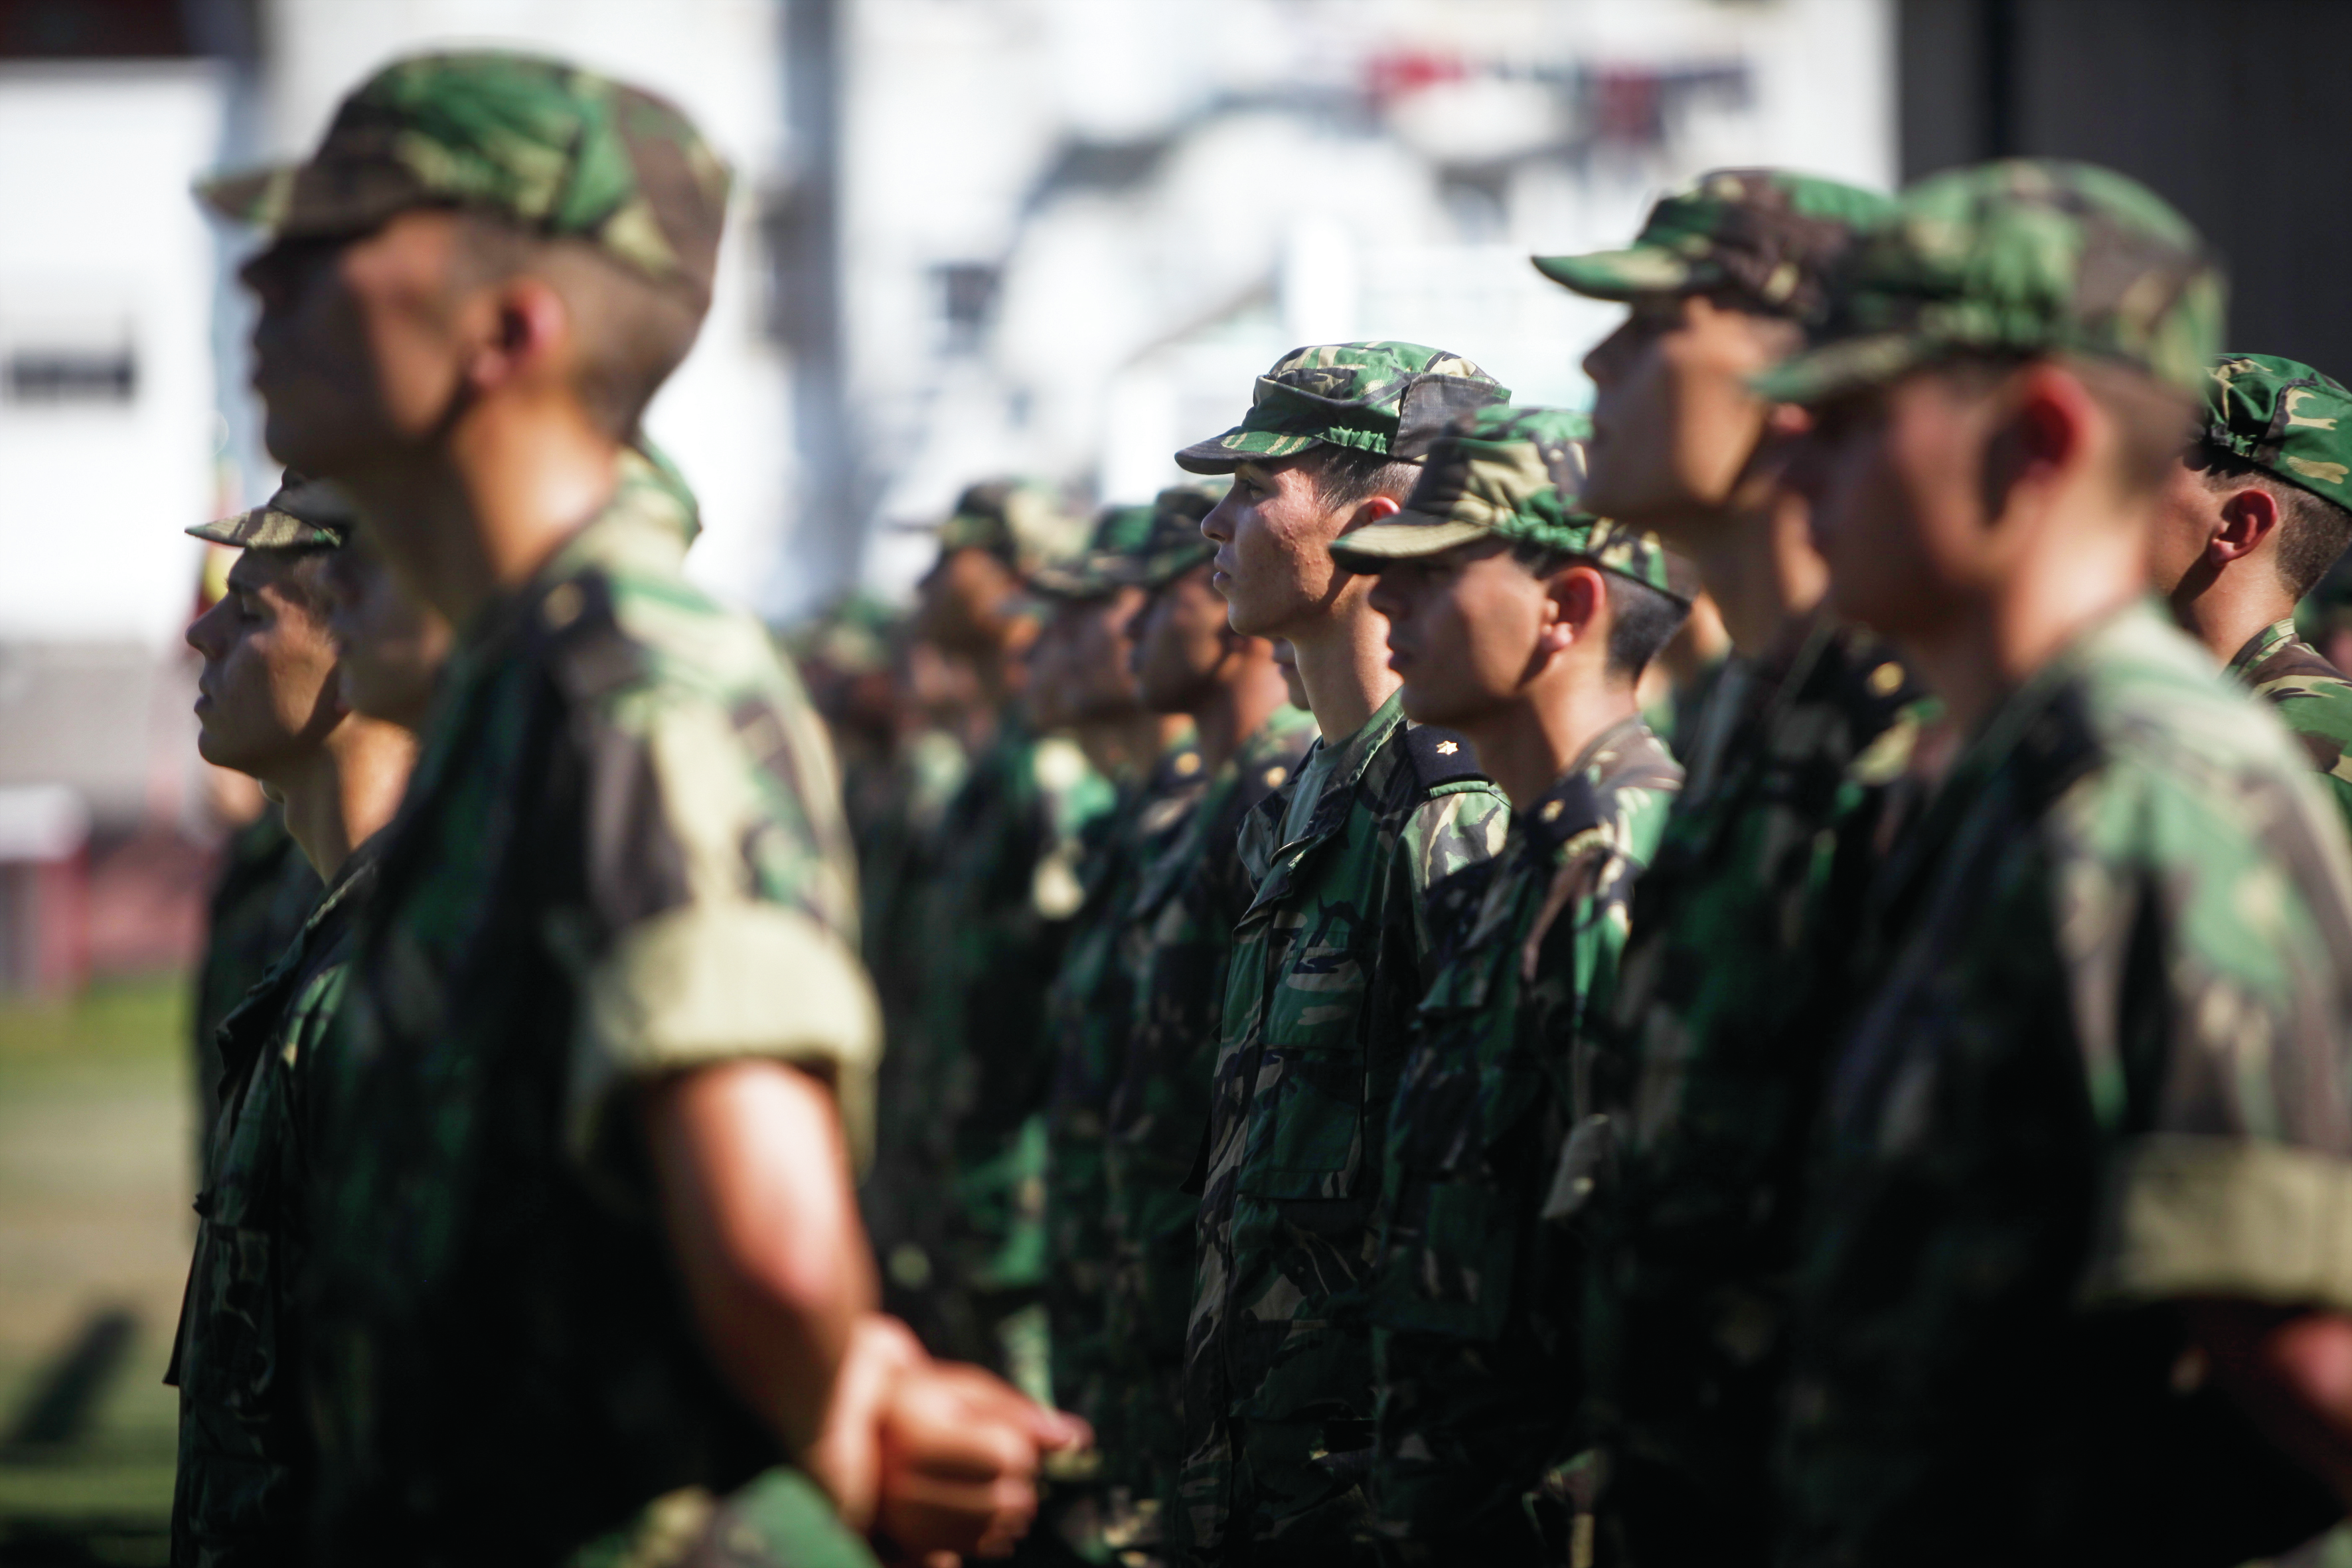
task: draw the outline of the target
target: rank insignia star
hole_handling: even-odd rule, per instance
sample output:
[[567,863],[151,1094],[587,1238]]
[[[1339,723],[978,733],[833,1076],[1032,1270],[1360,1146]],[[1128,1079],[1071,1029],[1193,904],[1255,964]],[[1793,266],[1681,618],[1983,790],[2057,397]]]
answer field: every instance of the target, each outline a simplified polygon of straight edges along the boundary
[[1451,755],[1458,752],[1459,746],[1457,742],[1451,741],[1438,742],[1434,749],[1439,755]]

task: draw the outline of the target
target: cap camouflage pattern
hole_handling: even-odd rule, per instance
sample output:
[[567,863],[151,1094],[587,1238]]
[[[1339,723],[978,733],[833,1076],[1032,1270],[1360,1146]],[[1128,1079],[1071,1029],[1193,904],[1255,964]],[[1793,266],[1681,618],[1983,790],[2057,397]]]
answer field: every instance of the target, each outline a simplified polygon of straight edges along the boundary
[[309,479],[289,468],[278,490],[262,505],[226,519],[190,527],[184,531],[204,541],[238,548],[285,549],[341,548],[356,524],[357,516],[347,497],[330,481]]
[[1026,575],[1048,561],[1072,554],[1079,541],[1084,524],[1068,511],[1057,493],[1034,480],[1005,479],[971,484],[961,493],[950,518],[937,528],[940,557],[968,547],[983,550]]
[[1116,574],[1121,564],[1142,548],[1150,531],[1154,511],[1150,505],[1109,506],[1099,511],[1094,530],[1084,548],[1071,557],[1045,565],[1031,575],[1030,585],[1040,593],[1064,599],[1090,599],[1105,595],[1122,584]]
[[894,645],[905,618],[903,612],[863,590],[852,590],[782,639],[788,652],[803,664],[820,664],[845,674],[867,674],[887,669],[893,661]]
[[309,161],[215,179],[199,185],[199,197],[223,215],[289,237],[332,237],[365,232],[401,212],[422,205],[461,206],[494,213],[551,237],[582,238],[656,283],[677,287],[702,306],[709,297],[729,183],[728,172],[684,113],[657,97],[555,59],[499,50],[423,54],[387,65],[345,99]]
[[1164,489],[1153,502],[1150,530],[1140,547],[1116,568],[1118,581],[1155,590],[1213,558],[1215,545],[1201,531],[1200,523],[1217,504],[1217,497],[1199,487],[1181,486]]
[[2337,381],[2299,362],[2269,355],[2224,355],[2208,370],[2205,395],[2207,422],[2200,437],[2206,446],[2231,454],[2340,505],[2352,503],[2347,478],[2352,478],[2352,393]]
[[1407,342],[1374,341],[1300,348],[1286,355],[1255,382],[1251,410],[1235,428],[1177,452],[1174,461],[1190,473],[1227,473],[1243,461],[1293,457],[1319,442],[1417,462],[1453,417],[1478,407],[1507,401],[1510,393],[1472,363],[1457,355]]
[[1577,292],[1602,300],[1627,300],[1644,295],[1730,289],[1771,312],[1811,321],[1827,310],[1830,276],[1860,234],[1881,224],[1895,208],[1892,197],[1837,182],[1774,169],[1715,170],[1654,205],[1632,247],[1612,252],[1532,258],[1539,272]]
[[1584,479],[1584,443],[1591,432],[1588,416],[1563,409],[1500,407],[1478,410],[1433,446],[1421,480],[1399,514],[1343,535],[1329,546],[1335,560],[1351,570],[1375,572],[1387,561],[1430,556],[1481,538],[1498,537],[1577,555],[1682,600],[1690,595],[1670,574],[1666,552],[1654,534],[1577,510],[1576,499]]
[[2225,289],[2219,267],[2192,226],[2160,198],[2124,175],[2091,164],[2011,159],[1923,179],[1898,198],[1894,217],[1862,240],[1838,282],[1830,321],[1811,348],[1754,380],[1758,392],[1775,400],[1803,404],[1886,381],[1954,354],[2079,354],[2128,365],[2195,397],[2205,395],[2208,363],[2217,356]]

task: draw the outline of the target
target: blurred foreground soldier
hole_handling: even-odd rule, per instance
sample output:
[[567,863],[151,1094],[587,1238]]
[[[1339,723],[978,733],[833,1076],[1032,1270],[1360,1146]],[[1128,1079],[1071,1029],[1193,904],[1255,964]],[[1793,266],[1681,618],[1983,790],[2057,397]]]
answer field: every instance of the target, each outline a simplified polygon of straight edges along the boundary
[[329,1050],[307,1341],[321,1454],[312,1555],[334,1563],[851,1562],[864,1552],[792,1464],[820,1475],[844,1516],[908,1549],[1002,1543],[1022,1526],[1037,1446],[1060,1426],[982,1373],[930,1366],[898,1327],[871,1315],[846,1152],[865,1141],[874,1035],[828,748],[761,628],[697,595],[678,575],[688,521],[675,480],[625,445],[647,400],[690,345],[708,300],[727,181],[694,129],[659,100],[554,61],[487,51],[396,61],[347,98],[310,163],[208,188],[213,204],[273,233],[244,275],[260,299],[255,367],[271,447],[344,486],[403,581],[461,633],[360,934]]
[[1288,778],[1315,736],[1312,716],[1294,706],[1270,642],[1232,630],[1224,600],[1212,584],[1213,546],[1199,531],[1200,503],[1171,504],[1173,491],[1162,493],[1146,545],[1124,574],[1148,595],[1134,638],[1134,667],[1141,700],[1151,711],[1190,717],[1205,788],[1174,839],[1150,855],[1139,874],[1129,919],[1134,952],[1133,995],[1107,1113],[1104,1172],[1110,1248],[1106,1373],[1116,1405],[1102,1447],[1113,1495],[1112,1545],[1160,1561],[1184,1442],[1181,1408],[1185,1333],[1195,1275],[1199,1195],[1186,1187],[1205,1129],[1234,934],[1252,895],[1235,842],[1248,813]]
[[1039,1394],[1047,1379],[1043,1342],[1045,1109],[1050,1069],[1044,1001],[1084,893],[1078,872],[1087,825],[1112,806],[1116,793],[1068,736],[1045,733],[1029,708],[1027,657],[1040,628],[1025,580],[1050,558],[1071,552],[1075,525],[1049,492],[1034,485],[999,482],[971,487],[940,532],[940,560],[922,583],[919,626],[923,637],[973,668],[994,725],[940,825],[923,941],[926,997],[920,1045],[929,1059],[904,1111],[930,1131],[914,1189],[942,1226],[940,1310],[950,1351],[1000,1366]]
[[336,642],[342,700],[352,710],[421,732],[426,726],[438,676],[455,638],[448,624],[437,612],[408,594],[400,584],[369,530],[363,524],[350,530],[342,548],[330,557],[324,573],[332,603],[328,624]]
[[1116,808],[1097,821],[1097,843],[1080,874],[1085,894],[1045,1005],[1053,1073],[1046,1111],[1047,1144],[1045,1302],[1050,1319],[1055,1402],[1089,1420],[1102,1444],[1110,1396],[1105,1313],[1109,1263],[1104,1173],[1104,1121],[1111,1084],[1132,1031],[1137,943],[1130,911],[1140,874],[1183,829],[1208,780],[1186,716],[1149,710],[1140,703],[1131,655],[1145,589],[1130,578],[1154,526],[1155,510],[1167,510],[1195,530],[1214,499],[1196,489],[1171,489],[1153,506],[1121,507],[1107,512],[1084,556],[1038,574],[1037,586],[1060,601],[1055,617],[1065,653],[1055,683],[1066,689],[1055,707],[1083,741],[1091,728],[1147,726],[1126,747],[1134,761],[1097,752],[1097,766],[1119,784]]
[[1610,1122],[1579,1140],[1552,1189],[1593,1247],[1587,1343],[1592,1438],[1607,1458],[1582,1476],[1607,1485],[1600,1510],[1609,1553],[1636,1563],[1762,1561],[1769,1552],[1769,1446],[1786,1353],[1781,1321],[1812,1089],[1834,1020],[1850,1000],[1844,974],[1886,787],[1907,762],[1916,688],[1880,643],[1833,620],[1822,606],[1826,570],[1807,536],[1807,507],[1784,481],[1798,416],[1753,395],[1743,380],[1798,345],[1855,232],[1888,210],[1886,198],[1826,181],[1770,171],[1721,171],[1660,202],[1627,250],[1538,259],[1539,269],[1583,295],[1627,302],[1628,319],[1585,359],[1597,392],[1583,507],[1623,524],[1649,529],[1696,565],[1736,649],[1682,752],[1686,776],[1653,862],[1636,888],[1610,1033],[1614,1047],[1595,1060],[1592,1089]]
[[1348,1561],[1370,1522],[1361,1485],[1371,1450],[1374,1394],[1370,1329],[1361,1317],[1376,1255],[1384,1129],[1434,950],[1423,900],[1435,882],[1500,848],[1507,809],[1459,736],[1406,725],[1369,579],[1353,578],[1331,558],[1333,539],[1394,515],[1418,479],[1428,444],[1454,416],[1505,400],[1508,392],[1461,357],[1410,343],[1374,342],[1295,350],[1260,378],[1242,425],[1176,454],[1188,471],[1233,474],[1232,489],[1203,523],[1234,631],[1291,641],[1320,737],[1297,771],[1244,823],[1239,851],[1255,890],[1234,939],[1204,1155],[1201,1252],[1185,1356],[1185,1447],[1177,1539],[1197,1562],[1309,1563]]
[[1559,1562],[1569,1523],[1538,1489],[1546,1469],[1570,1458],[1581,1391],[1581,1249],[1540,1217],[1553,1168],[1589,1104],[1593,1039],[1613,984],[1633,885],[1654,851],[1682,772],[1638,713],[1641,675],[1685,616],[1656,538],[1580,512],[1584,416],[1553,409],[1485,409],[1436,444],[1403,512],[1342,536],[1331,549],[1341,566],[1379,575],[1370,604],[1382,614],[1408,718],[1459,731],[1512,804],[1503,851],[1436,884],[1430,901],[1438,954],[1388,1127],[1381,1261],[1370,1308],[1381,1402],[1370,1491],[1389,1557],[1403,1563],[1544,1565]]
[[348,502],[329,486],[291,475],[264,507],[187,531],[238,550],[224,595],[186,633],[204,660],[198,700],[199,750],[208,763],[253,776],[283,809],[287,830],[326,889],[288,947],[219,1027],[223,1113],[213,1128],[194,1260],[167,1381],[181,1388],[181,1415],[173,1521],[173,1563],[184,1568],[301,1563],[316,1459],[298,1368],[301,1274],[313,1240],[311,1173],[320,1154],[317,1058],[339,1002],[357,917],[376,883],[376,835],[394,816],[415,754],[410,729],[356,712],[339,689],[337,648],[329,633],[327,573],[353,525]]
[[1816,346],[1760,379],[1764,395],[1812,407],[1818,447],[1802,467],[1838,608],[1896,637],[1967,740],[1930,806],[1883,867],[1864,930],[1864,1000],[1829,1073],[1797,1289],[1780,1562],[1790,1564],[2231,1564],[2290,1547],[2326,1526],[2352,1496],[2352,856],[2300,750],[2146,599],[2149,533],[2215,347],[2222,288],[2195,233],[2155,195],[2118,175],[2081,164],[2011,161],[1924,180],[1864,247]]
[[2352,822],[2352,680],[2295,633],[2295,604],[2318,584],[2352,539],[2352,393],[2331,378],[2294,361],[2262,355],[2227,355],[2208,369],[2202,389],[2204,422],[2171,478],[2152,538],[2151,574],[2156,585],[2168,595],[2175,618],[2236,677],[2273,706],[2326,782],[2339,811]]

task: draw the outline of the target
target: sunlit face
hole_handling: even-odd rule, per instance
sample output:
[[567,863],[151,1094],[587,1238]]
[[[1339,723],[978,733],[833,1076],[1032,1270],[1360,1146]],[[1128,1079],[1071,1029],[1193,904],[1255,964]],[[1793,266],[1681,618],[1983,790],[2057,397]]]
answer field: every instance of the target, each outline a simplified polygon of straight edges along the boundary
[[1547,585],[1513,559],[1506,542],[1488,538],[1426,557],[1391,562],[1379,574],[1370,603],[1388,618],[1389,664],[1402,678],[1405,714],[1415,721],[1459,728],[1508,707],[1549,661],[1539,639],[1555,618]]
[[1072,689],[1071,702],[1079,721],[1106,721],[1132,715],[1139,705],[1139,690],[1133,669],[1134,638],[1146,597],[1143,588],[1124,584],[1103,597],[1086,602],[1078,607],[1069,648],[1070,666],[1065,676]]
[[300,552],[249,549],[242,552],[228,574],[226,594],[190,626],[185,639],[203,658],[195,711],[200,726],[198,750],[206,762],[272,783],[314,758],[346,711],[339,692],[335,647],[327,627],[314,562]]
[[1013,570],[991,552],[971,545],[947,552],[919,584],[916,626],[919,636],[949,651],[969,654],[993,650],[1000,639],[1009,602],[1021,587]]
[[324,577],[332,601],[328,622],[340,657],[342,701],[353,710],[414,730],[422,728],[430,703],[436,679],[453,638],[447,623],[436,613],[405,592],[363,528],[328,562]]
[[1327,504],[1310,469],[1295,458],[1265,463],[1244,462],[1236,469],[1231,489],[1202,522],[1202,533],[1218,544],[1213,583],[1227,602],[1230,626],[1244,635],[1276,637],[1318,622],[1345,618],[1369,590],[1369,584],[1338,568],[1328,547],[1349,521],[1349,512]]
[[260,304],[253,338],[253,384],[267,407],[266,441],[274,456],[311,477],[340,478],[439,432],[461,384],[470,348],[487,338],[496,307],[487,293],[451,287],[458,217],[448,211],[420,209],[401,214],[370,234],[340,240],[278,240],[247,264],[240,274]]
[[2221,526],[2221,509],[2227,494],[2210,484],[2199,455],[2194,454],[2176,464],[2158,496],[2152,518],[2148,552],[2150,582],[2158,591],[2169,594],[2183,586]]
[[1747,382],[1799,345],[1794,324],[1721,305],[1704,295],[1659,296],[1636,300],[1623,322],[1588,353],[1583,366],[1596,387],[1582,505],[1600,515],[1667,528],[1688,512],[1725,509],[1763,430],[1769,406],[1749,390]]
[[1151,712],[1194,713],[1204,708],[1232,652],[1234,636],[1227,622],[1227,604],[1212,584],[1213,565],[1206,562],[1155,590],[1138,616],[1133,660],[1141,701]]

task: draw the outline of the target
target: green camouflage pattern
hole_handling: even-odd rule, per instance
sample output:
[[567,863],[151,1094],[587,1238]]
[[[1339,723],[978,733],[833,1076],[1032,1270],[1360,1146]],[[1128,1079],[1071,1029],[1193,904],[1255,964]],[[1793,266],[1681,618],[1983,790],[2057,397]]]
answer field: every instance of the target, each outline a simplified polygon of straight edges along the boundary
[[268,804],[256,818],[231,835],[224,849],[224,863],[209,900],[205,950],[199,964],[191,1023],[195,1093],[199,1191],[209,1184],[214,1130],[222,1102],[224,1069],[217,1037],[218,1027],[292,943],[322,895],[322,884],[285,827],[280,807]]
[[2251,462],[2285,481],[2342,506],[2352,502],[2352,390],[2308,365],[2275,355],[2225,354],[2209,368],[2204,390],[2205,423],[2200,437],[2206,446]]
[[1218,498],[1202,488],[1180,485],[1163,489],[1153,502],[1151,526],[1139,550],[1109,570],[1117,582],[1155,590],[1214,557],[1215,546],[1201,532],[1200,523],[1217,504]]
[[2341,1217],[2352,1197],[2352,857],[2300,753],[2198,647],[2143,602],[2095,625],[2010,696],[1972,738],[1919,821],[1882,866],[1857,973],[1862,1002],[1827,1075],[1795,1302],[1780,1563],[1795,1565],[1898,1562],[2232,1563],[2285,1550],[2340,1518],[2343,1503],[2266,1442],[2192,1359],[2171,1301],[2209,1296],[2344,1312],[2352,1303]]
[[2187,220],[2143,185],[2100,166],[2049,160],[2014,159],[1932,175],[1904,191],[1891,217],[1862,239],[1839,279],[1828,321],[1808,348],[1754,381],[1761,396],[1804,405],[1879,384],[1954,355],[2074,354],[2131,367],[2201,401],[2210,384],[2208,366],[2217,357],[2225,292],[2220,268]]
[[1502,853],[1444,879],[1433,890],[1430,921],[1441,933],[1435,975],[1417,1011],[1415,1039],[1390,1115],[1380,1263],[1370,1302],[1380,1394],[1370,1494],[1390,1559],[1414,1563],[1551,1564],[1537,1510],[1545,1472],[1573,1457],[1581,1397],[1582,1248],[1568,1231],[1541,1219],[1553,1171],[1580,1122],[1593,1111],[1589,1079],[1628,927],[1631,889],[1656,847],[1682,771],[1638,717],[1597,735],[1542,800],[1514,818]]
[[1129,923],[1139,933],[1131,1024],[1108,1102],[1103,1162],[1111,1258],[1106,1314],[1110,1380],[1120,1398],[1102,1445],[1107,1479],[1128,1487],[1148,1522],[1149,1544],[1159,1544],[1172,1502],[1183,1439],[1181,1408],[1186,1325],[1192,1303],[1199,1200],[1186,1186],[1206,1128],[1234,934],[1254,891],[1239,856],[1237,836],[1253,810],[1290,777],[1316,735],[1311,715],[1288,706],[1277,710],[1214,773],[1180,837],[1149,862],[1136,889]]
[[1036,592],[1065,600],[1093,600],[1106,596],[1124,582],[1132,561],[1147,542],[1152,526],[1154,509],[1151,505],[1113,506],[1103,509],[1083,547],[1074,555],[1063,561],[1048,563],[1031,574],[1030,586]]
[[1584,1236],[1593,1259],[1586,1334],[1591,1437],[1608,1458],[1599,1525],[1610,1550],[1632,1563],[1769,1560],[1769,1445],[1780,1398],[1787,1285],[1815,1081],[1852,995],[1845,974],[1881,831],[1895,807],[1921,718],[1921,694],[1905,667],[1870,636],[1816,616],[1773,658],[1732,656],[1694,728],[1684,780],[1655,856],[1636,888],[1606,1046],[1594,1061],[1593,1093],[1609,1123],[1586,1137],[1558,1173],[1567,1221]]
[[173,1561],[192,1568],[282,1563],[300,1559],[309,1519],[312,1447],[297,1352],[303,1271],[311,1239],[310,1204],[316,1128],[315,1065],[341,994],[356,919],[375,880],[373,845],[363,845],[352,855],[276,963],[220,1026],[217,1048],[227,1079],[228,1111],[212,1126],[194,1253],[167,1381],[180,1389],[180,1420],[173,1512]]
[[1200,474],[1228,474],[1242,462],[1290,458],[1320,444],[1414,460],[1453,417],[1480,406],[1508,401],[1509,392],[1462,356],[1408,342],[1374,341],[1307,347],[1291,351],[1255,381],[1251,410],[1234,428],[1177,452],[1174,461],[1186,471]]
[[[1408,730],[1396,695],[1338,746],[1318,746],[1244,825],[1239,850],[1256,889],[1234,938],[1209,1119],[1198,1274],[1185,1352],[1185,1451],[1175,1537],[1197,1559],[1256,1548],[1314,1552],[1360,1534],[1368,1522],[1360,1479],[1372,1441],[1374,1390],[1370,1329],[1363,1315],[1378,1253],[1378,1219],[1388,1119],[1436,949],[1423,903],[1431,887],[1501,849],[1509,810],[1458,738]],[[1301,803],[1305,830],[1285,839],[1292,802],[1316,785]]]
[[1827,309],[1836,272],[1858,236],[1882,223],[1894,208],[1892,197],[1815,176],[1772,169],[1743,168],[1713,171],[1654,204],[1633,246],[1614,252],[1532,258],[1538,271],[1579,293],[1602,300],[1627,301],[1651,295],[1726,291],[1751,308],[1803,321],[1817,321]]
[[331,482],[308,479],[288,468],[278,488],[264,504],[226,519],[189,527],[183,531],[205,541],[236,548],[286,549],[341,549],[357,521],[350,500]]
[[1584,482],[1584,444],[1592,431],[1589,416],[1568,410],[1498,406],[1476,411],[1433,445],[1416,488],[1399,514],[1343,534],[1329,546],[1334,560],[1349,570],[1377,572],[1384,561],[1430,556],[1491,536],[1574,555],[1680,599],[1688,597],[1670,578],[1666,551],[1654,534],[1581,512],[1575,503]]
[[286,239],[332,238],[366,233],[403,211],[429,205],[488,212],[546,237],[581,240],[655,283],[677,289],[701,308],[709,300],[730,183],[728,171],[688,119],[666,100],[557,59],[499,49],[419,54],[387,65],[344,99],[308,162],[208,180],[197,194],[215,211]]
[[1120,1412],[1110,1380],[1107,1312],[1110,1247],[1104,1165],[1108,1101],[1132,1029],[1141,933],[1134,925],[1134,902],[1144,873],[1183,833],[1210,781],[1190,735],[1171,746],[1100,822],[1102,841],[1083,875],[1086,891],[1045,1005],[1046,1026],[1055,1060],[1046,1113],[1047,1144],[1045,1302],[1048,1311],[1055,1403],[1085,1417],[1095,1428],[1099,1447],[1117,1442],[1111,1429]]
[[2352,828],[2352,761],[2346,753],[2352,749],[2352,680],[2296,634],[2294,621],[2287,618],[2260,631],[2231,658],[2227,670],[2271,704],[2323,779],[2347,828]]
[[973,548],[985,551],[1026,577],[1052,561],[1066,558],[1080,548],[1087,525],[1066,509],[1061,497],[1050,488],[1034,481],[1004,479],[969,486],[936,532],[941,559],[960,549]]
[[309,1359],[320,1457],[315,1557],[353,1564],[558,1560],[684,1489],[726,1496],[782,1460],[774,1436],[722,1383],[689,1313],[660,1221],[632,1089],[652,1077],[744,1057],[800,1062],[833,1079],[853,1154],[867,1151],[877,1011],[857,955],[856,888],[832,756],[821,725],[759,624],[719,607],[683,580],[674,497],[629,483],[526,584],[488,605],[455,650],[356,942],[343,1009],[324,1056]]

